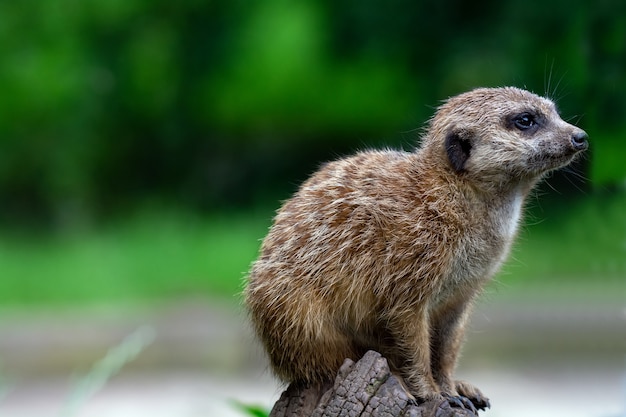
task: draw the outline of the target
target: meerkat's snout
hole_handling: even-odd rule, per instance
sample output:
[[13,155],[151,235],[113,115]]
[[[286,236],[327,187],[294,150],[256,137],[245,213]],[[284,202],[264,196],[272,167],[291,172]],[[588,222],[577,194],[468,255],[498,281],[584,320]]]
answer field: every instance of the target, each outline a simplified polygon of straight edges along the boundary
[[582,130],[577,130],[577,131],[573,133],[571,137],[571,141],[572,145],[576,151],[583,151],[587,149],[588,147],[588,136],[586,132]]

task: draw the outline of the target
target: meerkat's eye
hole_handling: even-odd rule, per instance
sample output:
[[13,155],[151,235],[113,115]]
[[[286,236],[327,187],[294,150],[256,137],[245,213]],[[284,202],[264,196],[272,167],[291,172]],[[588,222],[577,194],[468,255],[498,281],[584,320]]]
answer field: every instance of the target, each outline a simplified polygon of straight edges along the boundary
[[523,131],[527,130],[533,127],[537,124],[535,117],[529,113],[523,113],[513,118],[513,122],[516,128]]

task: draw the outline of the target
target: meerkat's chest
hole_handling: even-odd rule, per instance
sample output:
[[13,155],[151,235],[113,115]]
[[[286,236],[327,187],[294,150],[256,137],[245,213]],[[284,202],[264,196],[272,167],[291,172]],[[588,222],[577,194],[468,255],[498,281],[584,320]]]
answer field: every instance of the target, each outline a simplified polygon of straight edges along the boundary
[[504,205],[495,210],[492,215],[492,221],[494,224],[497,231],[504,240],[512,241],[516,234],[522,211],[523,199],[521,192],[516,192]]
[[465,283],[472,284],[477,281],[488,280],[494,275],[506,259],[508,255],[516,234],[521,216],[523,200],[521,193],[514,193],[500,205],[493,205],[480,216],[485,220],[479,227],[469,227],[466,232],[460,239],[452,257],[452,264],[450,276],[444,280],[452,285],[457,285]]

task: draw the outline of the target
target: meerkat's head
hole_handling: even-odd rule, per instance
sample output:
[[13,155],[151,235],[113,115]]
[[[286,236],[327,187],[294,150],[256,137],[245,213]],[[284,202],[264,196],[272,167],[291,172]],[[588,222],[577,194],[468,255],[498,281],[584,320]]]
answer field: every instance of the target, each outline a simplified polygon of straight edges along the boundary
[[437,148],[437,154],[444,158],[449,168],[457,175],[463,176],[479,187],[487,189],[502,189],[522,183],[532,184],[548,171],[567,165],[579,153],[587,148],[587,134],[582,130],[562,120],[552,101],[518,88],[507,87],[476,89],[451,98],[440,107],[431,121],[429,130],[423,146]]

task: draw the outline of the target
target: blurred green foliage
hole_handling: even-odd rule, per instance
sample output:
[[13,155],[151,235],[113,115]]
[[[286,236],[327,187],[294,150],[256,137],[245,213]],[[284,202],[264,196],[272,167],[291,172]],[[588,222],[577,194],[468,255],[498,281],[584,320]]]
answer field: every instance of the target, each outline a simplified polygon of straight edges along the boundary
[[84,305],[114,302],[132,303],[139,301],[175,299],[184,297],[210,295],[228,298],[238,303],[244,275],[257,253],[260,239],[268,228],[271,218],[271,209],[215,215],[209,220],[162,209],[138,211],[123,220],[112,222],[95,230],[86,230],[70,234],[48,234],[43,237],[31,234],[4,234],[0,236],[0,305],[4,307],[15,305]]
[[0,42],[3,54],[0,66],[0,215],[5,224],[36,222],[64,226],[87,223],[147,200],[174,201],[194,209],[211,209],[284,195],[324,159],[372,144],[412,147],[418,133],[403,133],[422,126],[441,99],[476,86],[516,85],[555,97],[564,115],[589,131],[592,149],[588,174],[594,184],[619,184],[626,178],[626,147],[622,144],[626,133],[626,3],[615,0],[531,2],[445,0],[440,2],[327,0],[200,1],[128,0],[27,0],[0,3]]
[[[239,304],[244,277],[257,253],[260,241],[270,224],[273,208],[265,207],[250,211],[223,213],[207,219],[162,209],[138,212],[123,221],[114,222],[97,231],[85,231],[73,236],[57,235],[44,237],[0,235],[0,259],[2,275],[0,282],[0,307],[26,305],[79,305],[144,302],[192,297],[218,296]],[[624,297],[626,269],[626,193],[594,193],[584,199],[548,204],[547,198],[531,201],[526,223],[521,229],[511,257],[497,278],[495,287],[521,287],[547,296],[554,295],[598,292],[604,296]]]

